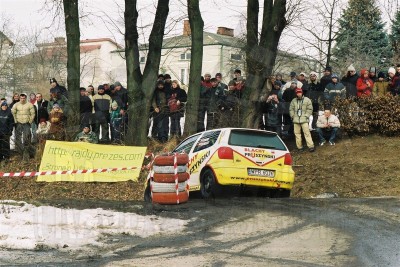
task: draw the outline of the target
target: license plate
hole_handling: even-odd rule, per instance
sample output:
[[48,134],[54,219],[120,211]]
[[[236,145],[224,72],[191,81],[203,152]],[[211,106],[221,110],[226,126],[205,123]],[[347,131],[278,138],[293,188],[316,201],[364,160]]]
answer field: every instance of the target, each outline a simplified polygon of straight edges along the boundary
[[270,177],[274,177],[275,175],[275,171],[271,170],[258,169],[248,168],[248,175],[253,176]]

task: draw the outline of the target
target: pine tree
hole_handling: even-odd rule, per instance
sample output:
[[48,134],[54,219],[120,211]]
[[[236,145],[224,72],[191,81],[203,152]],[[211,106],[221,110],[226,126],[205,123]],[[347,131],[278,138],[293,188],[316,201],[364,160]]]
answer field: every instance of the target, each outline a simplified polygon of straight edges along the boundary
[[339,28],[333,54],[336,63],[340,68],[344,68],[352,64],[358,69],[363,68],[367,68],[373,66],[380,68],[387,65],[392,53],[387,33],[384,30],[385,23],[382,23],[381,12],[377,6],[375,0],[349,0],[347,9],[345,9],[342,16],[339,20]]
[[394,53],[394,57],[393,59],[395,63],[400,61],[400,10],[398,10],[396,14],[391,28],[391,32],[390,39],[392,47]]

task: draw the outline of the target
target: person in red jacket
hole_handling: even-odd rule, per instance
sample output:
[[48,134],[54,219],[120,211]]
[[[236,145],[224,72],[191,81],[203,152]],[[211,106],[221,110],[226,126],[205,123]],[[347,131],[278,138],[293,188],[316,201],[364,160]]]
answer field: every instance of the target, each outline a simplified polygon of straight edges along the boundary
[[369,96],[371,95],[374,84],[374,83],[370,77],[369,76],[369,72],[367,69],[363,69],[362,68],[360,77],[358,78],[356,83],[357,93],[357,97],[365,96]]

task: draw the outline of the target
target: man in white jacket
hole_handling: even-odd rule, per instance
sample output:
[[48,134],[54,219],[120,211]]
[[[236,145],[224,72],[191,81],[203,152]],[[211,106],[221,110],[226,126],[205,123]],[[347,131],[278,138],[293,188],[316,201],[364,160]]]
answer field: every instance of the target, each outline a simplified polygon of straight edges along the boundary
[[325,107],[324,114],[318,117],[317,124],[316,123],[317,128],[316,130],[319,136],[320,142],[320,146],[323,146],[326,142],[325,138],[324,136],[329,134],[330,135],[329,139],[329,143],[331,146],[335,145],[335,140],[337,132],[340,127],[340,122],[336,115],[331,114],[331,110],[326,108]]

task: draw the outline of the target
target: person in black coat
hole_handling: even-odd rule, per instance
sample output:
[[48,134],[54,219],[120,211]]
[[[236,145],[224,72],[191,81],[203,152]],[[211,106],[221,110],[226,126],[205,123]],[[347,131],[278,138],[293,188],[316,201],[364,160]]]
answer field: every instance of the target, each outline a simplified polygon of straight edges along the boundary
[[320,82],[320,86],[325,89],[325,88],[328,84],[332,82],[332,68],[330,66],[326,66],[325,70],[324,68],[324,74],[322,78],[321,76]]
[[93,104],[92,100],[86,93],[86,89],[83,87],[81,87],[80,90],[80,129],[83,130],[84,126],[90,123],[90,119],[91,119],[93,108]]
[[293,80],[291,83],[290,87],[285,90],[282,95],[283,105],[283,119],[284,131],[286,132],[287,129],[287,135],[292,136],[294,136],[294,129],[292,120],[289,113],[289,109],[291,101],[296,97],[295,89],[297,88],[297,81]]
[[350,65],[347,70],[347,74],[341,79],[341,81],[346,88],[346,96],[347,98],[352,97],[356,97],[357,95],[357,90],[356,86],[357,80],[359,77],[353,65]]
[[7,102],[3,102],[1,103],[0,114],[0,162],[3,161],[8,161],[10,157],[10,138],[12,134],[14,123],[14,119],[10,109],[9,110]]
[[323,100],[324,89],[317,80],[317,73],[315,72],[311,72],[310,75],[310,80],[308,84],[308,90],[306,95],[305,93],[305,96],[311,99],[313,107],[313,115],[312,128],[314,129],[316,128],[316,124],[318,117],[318,113],[320,108],[320,104],[322,104]]
[[153,119],[153,127],[156,127],[157,131],[157,138],[159,142],[163,143],[167,142],[168,138],[169,126],[169,116],[168,97],[170,93],[165,91],[164,85],[164,81],[158,81],[155,88],[152,99],[152,107],[154,108]]
[[182,133],[181,131],[180,118],[184,116],[184,104],[187,100],[187,94],[185,90],[181,89],[178,81],[177,80],[173,80],[171,84],[172,84],[171,89],[169,93],[168,100],[168,105],[170,114],[171,122],[171,127],[170,132],[171,136],[176,136],[180,137]]
[[64,96],[64,97],[68,99],[68,90],[63,86],[59,85],[55,78],[51,78],[50,80],[50,84],[51,88],[49,89],[56,88],[57,88],[60,94]]
[[34,143],[38,142],[36,132],[39,124],[42,119],[46,121],[50,120],[49,119],[49,115],[47,110],[48,106],[48,101],[43,99],[42,94],[37,92],[36,96],[36,100],[33,104],[35,111],[35,117],[32,124],[31,123],[32,133],[32,142]]

